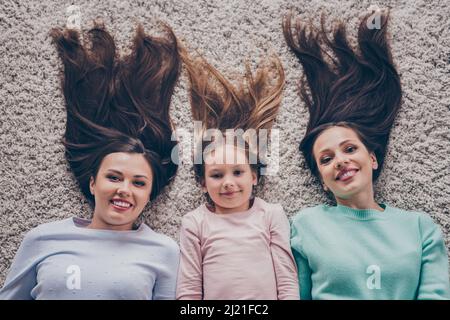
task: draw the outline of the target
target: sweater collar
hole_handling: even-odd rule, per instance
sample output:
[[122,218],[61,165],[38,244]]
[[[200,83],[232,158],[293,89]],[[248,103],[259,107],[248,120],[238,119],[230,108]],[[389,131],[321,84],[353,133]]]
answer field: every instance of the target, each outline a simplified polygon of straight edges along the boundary
[[137,229],[120,231],[119,230],[99,229],[90,229],[86,227],[91,223],[92,220],[78,217],[72,217],[71,220],[73,224],[73,226],[77,228],[77,230],[83,230],[83,232],[98,233],[108,234],[106,233],[114,234],[128,234],[141,232],[145,227],[145,223],[141,223],[139,227]]
[[369,220],[383,217],[387,214],[389,210],[389,206],[383,203],[378,204],[385,210],[381,211],[373,209],[356,209],[348,207],[343,205],[339,205],[332,207],[338,214],[341,214],[349,217],[354,219],[363,220]]
[[253,204],[248,210],[237,212],[220,214],[212,211],[204,204],[202,205],[202,209],[210,215],[214,215],[214,216],[227,218],[234,217],[240,217],[238,218],[246,217],[252,214],[258,210],[262,206],[262,202],[263,200],[257,197],[255,197],[253,203]]

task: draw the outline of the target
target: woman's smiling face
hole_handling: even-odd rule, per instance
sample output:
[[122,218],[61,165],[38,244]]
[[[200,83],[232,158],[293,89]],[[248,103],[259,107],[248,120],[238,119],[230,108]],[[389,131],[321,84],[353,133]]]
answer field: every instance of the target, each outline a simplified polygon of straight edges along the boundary
[[324,189],[329,190],[333,193],[337,200],[342,199],[349,200],[362,193],[368,192],[372,192],[373,188],[372,178],[373,170],[377,170],[378,164],[376,158],[373,152],[369,152],[354,130],[346,127],[338,126],[334,126],[323,131],[317,138],[313,147],[313,152],[314,156]]
[[152,171],[148,162],[142,154],[132,153],[117,152],[106,155],[102,161],[95,180],[91,176],[90,189],[95,198],[95,206],[93,219],[90,228],[116,230],[131,230],[134,223],[141,213],[149,200],[152,187]]

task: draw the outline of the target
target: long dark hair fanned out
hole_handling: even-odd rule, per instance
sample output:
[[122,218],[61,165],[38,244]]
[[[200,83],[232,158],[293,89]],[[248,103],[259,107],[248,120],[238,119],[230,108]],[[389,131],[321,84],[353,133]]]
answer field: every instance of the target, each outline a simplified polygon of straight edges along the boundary
[[[291,24],[292,18],[291,13],[283,19],[283,32],[288,45],[300,61],[305,75],[302,79],[300,91],[310,115],[305,135],[300,145],[300,149],[305,157],[308,166],[314,175],[318,177],[318,170],[312,151],[314,143],[319,134],[329,127],[338,125],[350,128],[356,132],[370,152],[374,152],[379,165],[377,170],[373,174],[373,181],[377,179],[382,169],[390,132],[397,114],[400,107],[402,94],[399,76],[394,66],[387,38],[387,28],[389,13],[376,12],[380,18],[380,24],[379,28],[368,29],[368,20],[373,15],[367,15],[361,20],[358,33],[359,53],[352,49],[348,42],[344,23],[339,23],[335,26],[334,35],[332,39],[327,36],[324,24],[324,15],[322,17],[320,30],[315,29],[312,24],[304,24],[297,20],[293,28]],[[330,49],[332,54],[327,54],[326,49]]]
[[89,181],[91,177],[95,178],[102,160],[107,155],[114,152],[140,153],[144,155],[152,168],[153,182],[150,199],[154,199],[176,174],[177,165],[171,161],[171,151],[177,142],[171,141],[172,127],[169,115],[169,108],[174,87],[179,75],[181,62],[178,51],[177,40],[170,27],[163,25],[166,35],[158,38],[146,35],[142,27],[138,25],[131,53],[122,59],[118,58],[113,38],[103,25],[97,23],[87,34],[89,41],[81,42],[79,32],[72,29],[53,29],[50,34],[57,47],[59,55],[64,65],[63,90],[66,102],[67,124],[63,142],[66,148],[66,157],[84,195],[92,204],[94,199],[89,190]]
[[[186,50],[183,50],[182,58],[188,72],[190,83],[191,112],[194,120],[202,122],[203,130],[210,129],[218,129],[225,135],[227,129],[241,129],[245,131],[253,128],[257,134],[260,129],[270,130],[280,107],[285,80],[284,71],[279,59],[274,57],[268,60],[258,68],[254,75],[251,71],[250,65],[246,64],[246,72],[243,78],[237,79],[237,87],[202,57],[193,58],[187,54]],[[204,165],[202,161],[202,164],[194,164],[194,169],[197,181],[201,182],[204,177]],[[259,179],[261,170],[264,166],[258,154],[256,163],[250,163],[251,168],[257,173]],[[201,146],[197,146],[196,151],[201,153],[212,142],[201,142]],[[253,152],[246,143],[246,152]]]

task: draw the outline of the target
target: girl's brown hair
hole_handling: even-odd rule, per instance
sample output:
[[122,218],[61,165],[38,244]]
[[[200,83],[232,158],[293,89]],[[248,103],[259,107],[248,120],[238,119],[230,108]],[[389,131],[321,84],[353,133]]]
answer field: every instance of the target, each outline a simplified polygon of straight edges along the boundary
[[290,13],[283,19],[283,31],[287,44],[300,61],[305,75],[302,79],[300,91],[310,115],[305,135],[299,147],[305,158],[308,166],[315,176],[319,176],[317,167],[312,150],[316,138],[326,129],[333,126],[343,126],[353,129],[370,152],[374,152],[379,165],[373,176],[373,181],[377,179],[382,169],[390,132],[401,103],[402,92],[399,76],[394,65],[387,37],[387,28],[389,13],[377,12],[380,22],[380,26],[372,25],[370,30],[368,23],[374,15],[368,14],[360,22],[357,39],[359,46],[359,53],[350,47],[347,37],[345,25],[339,22],[335,27],[333,39],[328,38],[324,25],[324,15],[322,17],[320,30],[315,29],[312,23],[304,24],[297,19],[295,26],[291,25],[292,17]]
[[[190,83],[190,97],[192,117],[196,121],[202,121],[203,130],[212,129],[217,129],[225,136],[227,129],[242,130],[254,129],[257,134],[261,128],[269,131],[272,126],[280,106],[285,79],[283,68],[278,58],[269,59],[265,65],[259,67],[254,75],[251,71],[250,67],[247,63],[244,77],[237,79],[237,87],[233,84],[215,68],[202,57],[192,58],[183,50],[182,58],[188,72]],[[197,181],[201,183],[204,178],[204,161],[200,164],[194,164],[194,169]],[[260,177],[261,170],[265,165],[257,153],[255,163],[249,163],[252,169]],[[203,140],[197,144],[195,150],[203,155],[205,148],[214,141],[205,142]],[[244,147],[248,158],[251,151],[247,140]]]
[[177,142],[171,141],[172,127],[169,115],[169,108],[175,85],[179,75],[181,61],[179,56],[177,40],[170,27],[164,26],[165,36],[157,38],[146,35],[142,26],[138,26],[130,54],[121,59],[117,55],[114,39],[103,25],[97,23],[87,34],[88,41],[80,42],[80,33],[72,29],[53,29],[50,34],[57,49],[64,66],[62,81],[67,113],[67,123],[63,142],[66,149],[66,157],[85,197],[93,204],[94,199],[89,190],[89,178],[95,178],[103,158],[112,152],[142,153],[151,166],[153,173],[153,183],[150,199],[154,199],[176,174],[177,166],[171,159],[171,151]]

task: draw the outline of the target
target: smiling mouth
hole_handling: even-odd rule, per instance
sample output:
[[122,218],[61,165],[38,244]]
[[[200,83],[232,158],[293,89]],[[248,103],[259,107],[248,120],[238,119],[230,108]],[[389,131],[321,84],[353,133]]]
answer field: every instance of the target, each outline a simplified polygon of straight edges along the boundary
[[234,192],[230,192],[220,193],[220,195],[229,197],[232,196],[237,193],[242,192],[240,191],[232,191]]
[[346,181],[352,179],[356,174],[359,170],[360,169],[347,169],[342,171],[337,175],[336,180],[339,181]]
[[113,207],[114,208],[120,211],[125,211],[129,209],[133,206],[132,204],[126,201],[116,200],[112,199],[114,200],[110,200],[110,202]]

